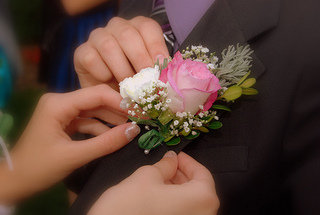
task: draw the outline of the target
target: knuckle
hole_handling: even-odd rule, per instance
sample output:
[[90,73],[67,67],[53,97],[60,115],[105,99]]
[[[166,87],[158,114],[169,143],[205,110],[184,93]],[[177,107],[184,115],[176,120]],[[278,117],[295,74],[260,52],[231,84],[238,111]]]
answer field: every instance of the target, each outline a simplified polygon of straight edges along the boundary
[[124,26],[119,32],[119,40],[122,41],[131,41],[129,40],[133,37],[132,36],[136,34],[136,33],[135,29],[131,26],[127,25],[129,26]]
[[90,33],[89,37],[89,41],[94,40],[99,37],[100,37],[101,33],[102,35],[104,31],[104,28],[100,27],[95,29]]
[[41,97],[39,100],[39,104],[43,105],[50,104],[48,105],[52,104],[52,103],[54,99],[57,95],[53,93],[47,93],[42,96]]
[[144,184],[148,184],[149,180],[150,182],[150,177],[148,176],[153,176],[157,174],[159,174],[157,169],[155,168],[151,165],[146,165],[144,166],[143,166],[137,169],[135,173],[138,175],[144,176],[143,177],[142,181],[143,180],[145,179]]
[[107,91],[111,88],[107,85],[105,84],[100,84],[95,86],[94,87],[94,91],[97,92],[102,92],[102,96],[103,94],[103,92],[109,92]]
[[140,25],[140,29],[151,29],[160,28],[160,26],[155,20],[151,19],[146,19],[142,21]]
[[47,93],[43,95],[39,100],[38,106],[40,110],[48,115],[49,113],[49,115],[59,111],[60,106],[55,105],[58,104],[59,104],[59,100],[60,96],[59,94],[51,93]]
[[95,59],[96,61],[97,57],[94,51],[89,51],[85,53],[82,56],[82,66],[85,68],[91,68],[95,63]]
[[107,55],[108,55],[109,52],[111,55],[112,50],[113,50],[117,49],[119,45],[118,44],[116,40],[112,37],[106,37],[102,42],[101,40],[100,47],[101,51]]
[[107,26],[110,27],[117,26],[124,21],[124,19],[119,17],[113,17],[113,18],[109,20],[111,21],[109,21]]

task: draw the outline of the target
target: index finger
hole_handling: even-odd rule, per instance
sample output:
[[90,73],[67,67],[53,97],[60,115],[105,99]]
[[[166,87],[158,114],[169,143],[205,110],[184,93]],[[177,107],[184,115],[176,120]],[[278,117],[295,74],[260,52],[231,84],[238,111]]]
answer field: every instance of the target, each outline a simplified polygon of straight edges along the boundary
[[103,84],[92,87],[88,87],[70,93],[62,94],[59,100],[59,105],[55,108],[57,116],[56,117],[62,120],[72,120],[79,115],[81,111],[90,110],[101,107],[106,106],[110,107],[112,109],[122,112],[124,112],[124,110],[120,108],[120,103],[122,99],[121,95],[110,87],[106,85]]

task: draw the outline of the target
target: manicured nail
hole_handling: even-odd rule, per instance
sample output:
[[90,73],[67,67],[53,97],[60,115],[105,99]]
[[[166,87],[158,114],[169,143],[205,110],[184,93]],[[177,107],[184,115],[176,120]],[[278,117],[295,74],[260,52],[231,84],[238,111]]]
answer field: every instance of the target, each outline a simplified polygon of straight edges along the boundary
[[163,64],[165,58],[164,55],[160,54],[155,57],[155,61],[156,63],[158,59],[159,60],[159,64]]
[[168,156],[168,158],[177,156],[177,154],[173,151],[168,151],[163,157],[163,158],[167,158]]
[[129,141],[133,140],[140,132],[140,128],[139,126],[135,124],[131,124],[125,131],[125,134],[128,140]]

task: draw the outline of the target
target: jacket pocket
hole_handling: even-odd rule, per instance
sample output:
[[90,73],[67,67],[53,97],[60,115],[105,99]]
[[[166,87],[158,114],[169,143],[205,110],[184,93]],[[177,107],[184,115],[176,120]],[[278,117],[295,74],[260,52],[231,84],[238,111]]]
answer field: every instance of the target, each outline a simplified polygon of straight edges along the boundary
[[248,146],[230,146],[226,147],[223,147],[192,150],[185,152],[205,166],[213,173],[239,172],[246,172],[248,163]]

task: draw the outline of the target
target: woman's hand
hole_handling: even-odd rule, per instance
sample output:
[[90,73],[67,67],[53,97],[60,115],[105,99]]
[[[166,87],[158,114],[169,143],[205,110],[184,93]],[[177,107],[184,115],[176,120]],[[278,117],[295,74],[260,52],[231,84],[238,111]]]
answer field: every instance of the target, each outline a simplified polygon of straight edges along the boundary
[[79,78],[82,87],[86,87],[96,85],[100,83],[106,83],[118,91],[118,83],[127,77],[131,77],[137,72],[144,68],[153,66],[157,59],[162,60],[169,55],[163,36],[162,30],[158,23],[152,19],[140,16],[127,21],[118,17],[111,19],[105,28],[98,28],[91,33],[88,41],[76,49],[74,60],[75,68]]
[[166,154],[162,160],[152,166],[145,166],[140,168],[129,177],[117,185],[104,192],[88,213],[90,215],[114,214],[129,215],[175,215],[179,214],[188,215],[212,215],[216,214],[219,207],[219,200],[216,194],[214,181],[209,171],[203,166],[185,153],[181,152],[178,156],[172,151]]
[[[40,100],[32,118],[22,136],[11,152],[14,170],[13,172],[6,170],[5,164],[0,165],[0,172],[5,174],[0,174],[0,202],[12,203],[20,199],[47,188],[62,180],[76,169],[97,158],[113,152],[119,149],[131,141],[140,131],[138,126],[129,123],[117,126],[111,129],[99,121],[94,118],[100,109],[110,108],[120,112],[123,110],[119,106],[121,100],[121,96],[111,88],[105,85],[100,85],[93,87],[79,90],[74,92],[63,94],[46,94]],[[75,141],[71,140],[70,135],[77,131],[84,133],[95,135],[97,137],[81,141]]]

